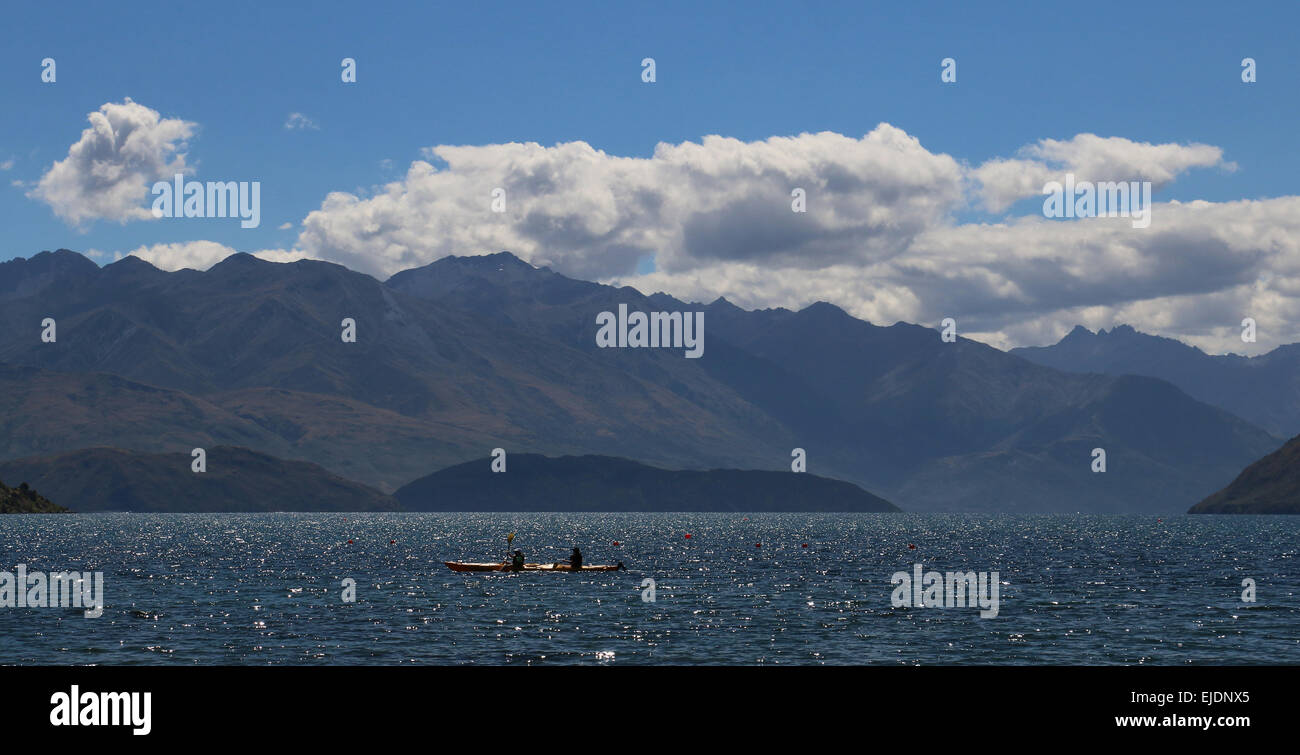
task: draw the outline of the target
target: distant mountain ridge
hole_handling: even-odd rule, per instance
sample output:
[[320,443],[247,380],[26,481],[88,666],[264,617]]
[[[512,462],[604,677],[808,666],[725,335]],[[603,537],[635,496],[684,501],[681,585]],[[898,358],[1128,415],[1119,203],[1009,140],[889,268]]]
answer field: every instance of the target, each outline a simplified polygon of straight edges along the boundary
[[1224,409],[1282,438],[1300,434],[1300,344],[1282,345],[1262,356],[1209,355],[1197,348],[1173,339],[1143,333],[1125,324],[1108,330],[1103,329],[1095,333],[1078,325],[1058,343],[1050,346],[1017,348],[1010,352],[1039,364],[1070,372],[1091,372],[1112,375],[1132,374],[1158,378],[1174,384],[1196,399]]
[[553,458],[530,454],[507,456],[506,472],[492,472],[490,458],[460,464],[416,480],[393,493],[407,511],[521,511],[788,512],[898,512],[898,507],[852,484],[804,473],[736,470],[663,470],[624,459],[594,455]]
[[[332,472],[390,492],[434,470],[481,458],[492,448],[551,456],[606,454],[669,469],[788,470],[792,448],[806,448],[810,474],[851,481],[910,510],[995,511],[1178,511],[1228,482],[1244,465],[1275,449],[1281,440],[1158,379],[1065,373],[965,339],[943,344],[934,330],[913,325],[874,326],[824,302],[802,309],[743,310],[722,299],[705,305],[565,277],[507,254],[445,258],[382,282],[332,263],[307,261],[279,265],[238,253],[205,271],[164,272],[134,257],[101,267],[66,249],[0,265],[0,380],[26,398],[1,405],[0,422],[34,431],[3,436],[9,458],[74,451],[95,442],[154,454],[212,443],[245,446],[276,457],[316,462]],[[705,356],[686,360],[679,349],[598,349],[596,315],[623,305],[642,311],[704,311]],[[45,316],[57,319],[58,342],[41,343],[39,324]],[[1106,448],[1108,472],[1091,473],[1091,450]],[[356,319],[357,343],[340,340],[341,319]]]

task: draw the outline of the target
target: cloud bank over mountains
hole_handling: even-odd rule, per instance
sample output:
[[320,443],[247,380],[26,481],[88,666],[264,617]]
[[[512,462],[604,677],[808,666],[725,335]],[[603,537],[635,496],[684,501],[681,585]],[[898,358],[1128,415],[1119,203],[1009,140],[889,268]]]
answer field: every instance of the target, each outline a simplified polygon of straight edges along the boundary
[[[1127,218],[1049,220],[1040,213],[1043,185],[1072,173],[1080,181],[1150,181],[1156,191],[1194,169],[1236,170],[1218,147],[1204,144],[1152,144],[1090,134],[1042,140],[976,166],[927,148],[903,130],[884,122],[859,138],[825,131],[746,142],[721,136],[657,146],[650,157],[613,156],[580,141],[549,146],[521,143],[427,147],[401,178],[364,194],[331,191],[305,219],[293,249],[241,249],[278,262],[317,257],[381,277],[443,257],[507,251],[565,274],[706,301],[721,295],[744,307],[799,307],[824,299],[877,324],[905,321],[932,324],[954,316],[962,334],[1003,347],[1054,341],[1078,323],[1096,329],[1127,322],[1219,352],[1259,353],[1300,335],[1300,196],[1217,202],[1156,201],[1150,228],[1134,228]],[[195,126],[128,101],[101,107],[66,159],[54,164],[31,193],[68,222],[152,220],[145,199],[149,181],[187,171],[185,145]],[[236,250],[209,240],[139,247],[132,252],[165,269],[208,267]],[[1238,336],[1244,316],[1259,322],[1260,343],[1244,344]],[[792,211],[799,198],[807,211]]]

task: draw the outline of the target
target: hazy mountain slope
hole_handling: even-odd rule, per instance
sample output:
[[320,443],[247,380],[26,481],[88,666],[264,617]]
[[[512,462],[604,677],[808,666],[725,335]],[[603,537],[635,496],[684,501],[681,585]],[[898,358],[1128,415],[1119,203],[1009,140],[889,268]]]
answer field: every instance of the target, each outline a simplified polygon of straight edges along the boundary
[[[832,305],[818,304],[799,312],[771,310],[756,324],[731,311],[713,319],[722,332],[777,362],[807,365],[808,380],[831,401],[845,426],[828,438],[838,454],[854,452],[883,465],[872,473],[889,484],[881,488],[904,508],[925,510],[1176,511],[1190,496],[1231,477],[1233,466],[1252,450],[1265,452],[1277,442],[1262,431],[1222,411],[1196,402],[1169,384],[1157,380],[1066,374],[1009,356],[989,346],[963,339],[945,344],[934,330],[903,324],[882,328],[858,321]],[[1107,473],[1091,473],[1091,448],[1103,447],[1109,456]]]
[[181,392],[149,386],[104,373],[66,373],[0,363],[0,459],[55,455],[93,445],[110,446],[149,453],[188,452],[193,448],[240,444],[280,457],[313,461],[343,476],[389,491],[429,471],[469,459],[514,440],[508,435],[493,436],[474,426],[463,427],[413,418],[342,397],[265,388],[251,388],[198,398]]
[[1141,333],[1126,324],[1108,331],[1102,330],[1095,334],[1080,325],[1055,345],[1012,349],[1013,353],[1040,364],[1065,371],[1144,375],[1165,380],[1178,386],[1194,398],[1227,410],[1281,437],[1290,437],[1300,432],[1300,345],[1283,345],[1264,355],[1252,358],[1235,355],[1208,355],[1196,348],[1172,339]]
[[373,489],[333,475],[312,463],[282,460],[237,447],[222,446],[207,449],[207,472],[193,473],[190,453],[146,454],[110,448],[89,448],[61,455],[0,462],[0,479],[24,479],[74,511],[198,512],[321,511],[384,511],[398,508],[396,500]]
[[273,454],[291,453],[290,445],[255,422],[240,417],[208,401],[174,391],[136,383],[117,376],[100,373],[65,373],[0,363],[0,459],[55,454],[92,445],[109,445],[149,452],[189,452],[192,448],[234,444],[257,447]]
[[298,392],[275,388],[247,388],[242,390],[208,395],[211,402],[279,437],[289,447],[288,456],[313,461],[348,479],[356,480],[389,492],[434,468],[440,468],[471,459],[494,447],[515,445],[519,439],[505,433],[493,435],[478,427],[418,419],[339,396]]
[[[1230,481],[1241,448],[1272,449],[1275,443],[1262,432],[1219,409],[1206,406],[1156,380],[1129,376],[1100,382],[1098,399],[1072,407],[1068,405],[1015,433],[988,450],[929,461],[903,484],[896,500],[923,502],[920,508],[938,510],[978,510],[986,500],[995,502],[999,511],[1115,512],[1174,513],[1216,481]],[[1106,472],[1092,472],[1092,449],[1103,448],[1106,454]],[[1017,480],[1017,485],[1005,485],[1007,479]]]
[[624,459],[594,455],[551,458],[528,454],[508,455],[505,473],[493,473],[488,457],[452,467],[412,482],[394,494],[407,510],[442,511],[798,511],[873,512],[898,511],[892,504],[849,483],[804,473],[740,470],[663,470]]

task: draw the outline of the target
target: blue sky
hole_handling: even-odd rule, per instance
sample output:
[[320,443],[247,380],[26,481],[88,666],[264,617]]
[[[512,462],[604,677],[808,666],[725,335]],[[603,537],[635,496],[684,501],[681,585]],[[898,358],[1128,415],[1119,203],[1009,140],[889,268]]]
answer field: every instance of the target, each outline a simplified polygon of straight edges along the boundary
[[[925,150],[974,167],[1042,140],[1093,134],[1155,144],[1203,144],[1221,148],[1224,166],[1188,169],[1157,191],[1157,200],[1226,202],[1292,196],[1300,161],[1294,142],[1300,118],[1300,71],[1294,61],[1300,14],[1295,3],[1230,8],[1216,3],[1097,3],[1047,12],[1043,3],[759,3],[338,3],[286,4],[233,2],[195,8],[175,3],[29,5],[9,8],[0,35],[0,166],[0,220],[8,231],[0,260],[60,247],[125,253],[142,246],[204,240],[247,251],[297,248],[301,221],[334,190],[366,199],[376,186],[401,179],[426,146],[583,142],[612,156],[650,158],[658,143],[698,142],[711,133],[747,142],[826,131],[860,139],[883,121],[916,138]],[[87,127],[87,113],[128,98],[162,115],[196,124],[186,149],[197,180],[257,180],[262,182],[262,225],[249,231],[225,220],[133,221],[96,220],[75,228],[28,192]],[[993,222],[1007,214],[969,205],[951,208],[953,223]],[[1247,55],[1258,61],[1258,82],[1242,84],[1240,62]],[[940,60],[957,59],[958,83],[939,82]],[[358,83],[340,82],[340,59],[357,59]],[[656,58],[657,81],[649,86],[640,79],[642,57]],[[57,83],[41,83],[41,59],[57,62]],[[285,129],[290,113],[302,113],[318,128]],[[896,316],[935,315],[937,308],[898,306]],[[1011,213],[1033,213],[1038,199],[1017,202]],[[564,269],[559,251],[545,258]],[[629,273],[612,268],[593,278]],[[574,262],[575,275],[594,268]],[[987,332],[1007,332],[991,320]]]

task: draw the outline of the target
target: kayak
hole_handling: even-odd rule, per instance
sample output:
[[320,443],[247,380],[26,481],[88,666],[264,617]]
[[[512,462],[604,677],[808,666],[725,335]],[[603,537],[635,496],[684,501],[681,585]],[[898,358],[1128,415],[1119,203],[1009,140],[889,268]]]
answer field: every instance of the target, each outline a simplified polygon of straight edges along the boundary
[[[462,572],[511,572],[510,564],[504,562],[492,563],[455,562],[449,561],[444,563],[451,571]],[[563,563],[554,563],[546,564],[526,563],[523,568],[524,571],[561,571],[570,572],[575,571],[570,565]],[[625,568],[621,561],[614,565],[585,565],[580,568],[580,572],[616,571]]]

